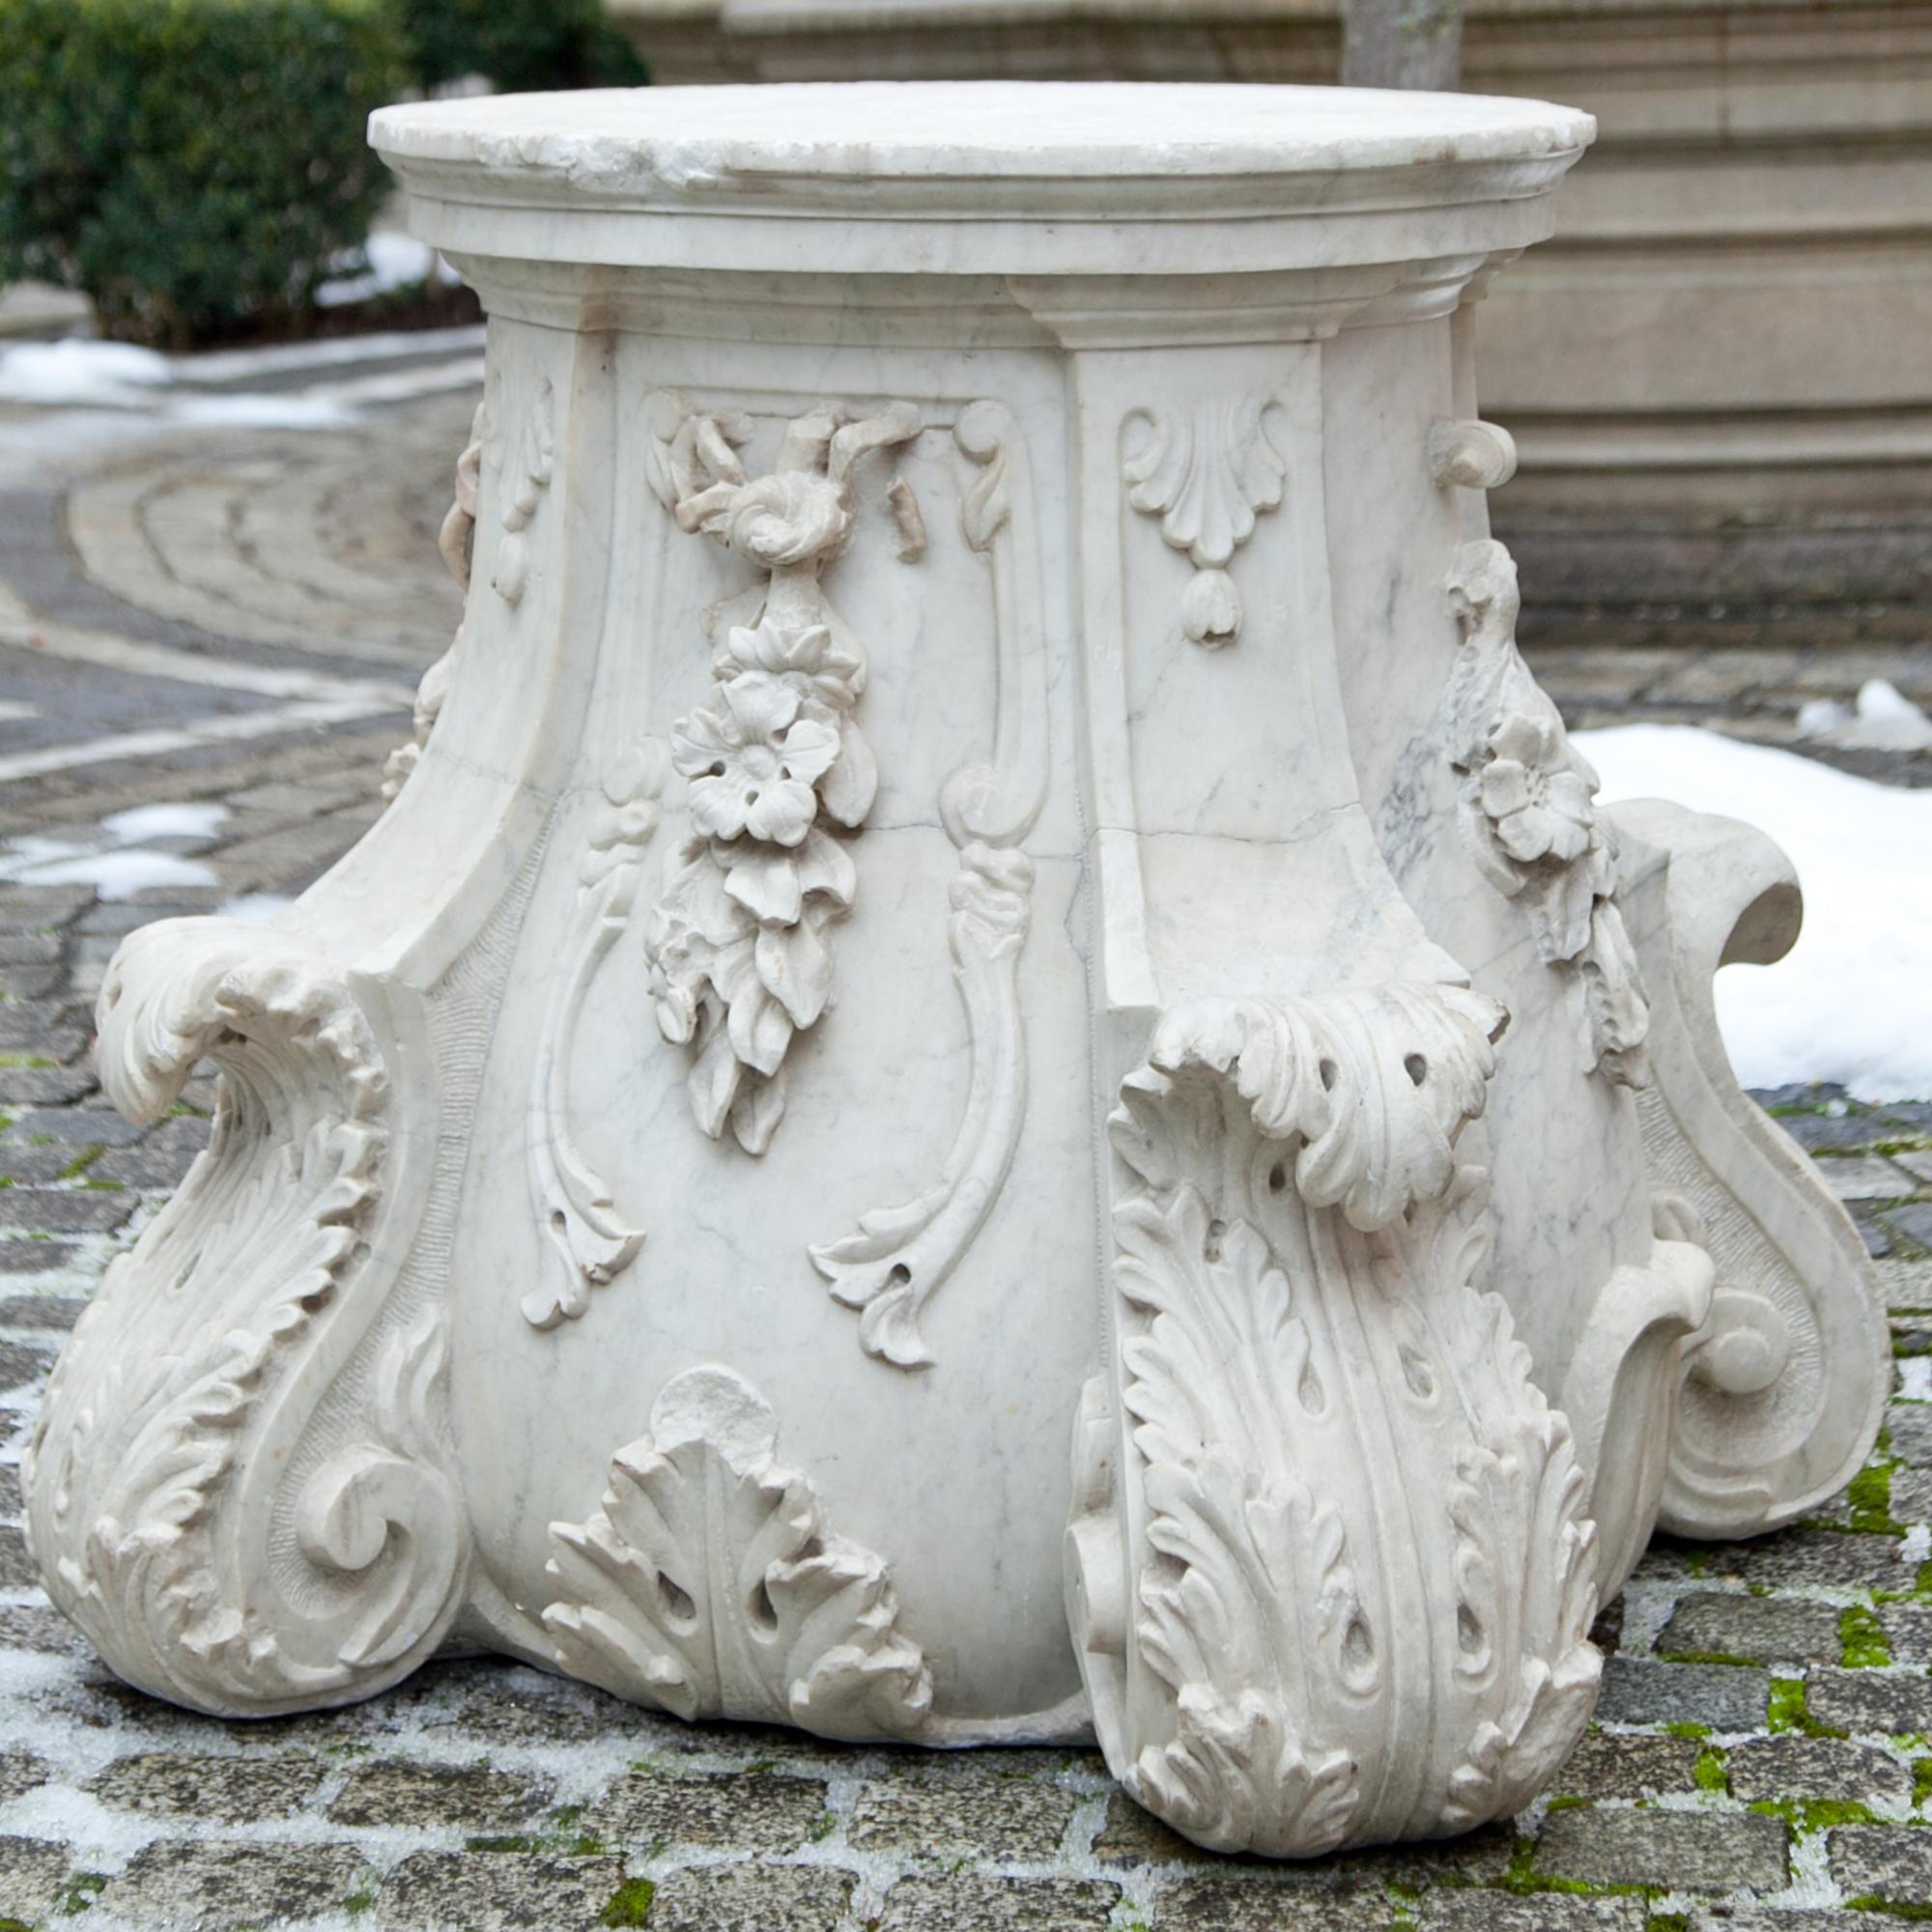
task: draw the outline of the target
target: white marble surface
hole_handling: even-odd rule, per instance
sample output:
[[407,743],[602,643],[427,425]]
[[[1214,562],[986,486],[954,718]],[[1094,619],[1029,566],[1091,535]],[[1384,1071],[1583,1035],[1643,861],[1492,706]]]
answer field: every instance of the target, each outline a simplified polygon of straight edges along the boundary
[[[1126,1788],[1204,1844],[1280,1855],[1461,1830],[1533,1798],[1587,1720],[1600,1663],[1585,1633],[1658,1517],[1720,1535],[1789,1520],[1863,1456],[1882,1390],[1868,1283],[1837,1208],[1776,1166],[1693,1011],[1724,939],[1716,900],[1675,940],[1669,820],[1620,843],[1513,640],[1514,566],[1487,537],[1482,494],[1511,460],[1470,393],[1471,305],[1499,263],[1548,228],[1548,192],[1589,131],[1566,109],[1302,92],[992,88],[599,96],[385,109],[375,133],[492,311],[489,385],[443,544],[469,595],[381,824],[269,931],[176,922],[128,942],[102,994],[102,1074],[118,1105],[152,1112],[207,1051],[228,1074],[217,1144],[77,1331],[32,1458],[32,1538],[55,1597],[133,1682],[205,1709],[271,1712],[380,1691],[445,1638],[507,1650],[672,1710],[942,1744],[1096,1734]],[[1780,1229],[1778,1257],[1731,1238],[1746,1220]],[[1671,1434],[1690,1349],[1694,1430]]]

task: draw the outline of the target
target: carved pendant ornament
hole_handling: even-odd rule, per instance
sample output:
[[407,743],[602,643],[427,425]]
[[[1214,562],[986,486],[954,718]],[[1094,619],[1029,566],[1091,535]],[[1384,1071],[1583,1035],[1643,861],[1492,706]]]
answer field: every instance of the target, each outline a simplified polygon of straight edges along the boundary
[[1286,488],[1287,465],[1271,416],[1278,407],[1273,396],[1234,394],[1200,400],[1190,407],[1160,403],[1134,411],[1127,420],[1122,468],[1131,507],[1157,520],[1167,545],[1187,555],[1196,569],[1183,597],[1181,619],[1184,636],[1208,650],[1235,642],[1242,622],[1242,604],[1226,565],[1255,531],[1257,516],[1280,504]]
[[729,628],[713,657],[714,693],[672,727],[671,763],[688,783],[691,839],[648,923],[647,946],[657,978],[657,1015],[666,1039],[695,1047],[689,1089],[693,1115],[703,1133],[718,1139],[727,1124],[746,1151],[762,1154],[785,1111],[784,1060],[794,1035],[821,1017],[832,993],[833,962],[827,928],[852,905],[857,868],[839,834],[863,826],[876,792],[876,762],[854,715],[868,671],[865,649],[826,601],[819,579],[852,531],[854,467],[870,451],[907,441],[920,432],[919,412],[901,403],[875,417],[841,424],[825,412],[800,417],[788,427],[773,472],[748,481],[735,448],[748,433],[743,423],[683,412],[674,398],[656,398],[654,414],[676,421],[652,442],[651,484],[683,531],[706,534],[768,576],[756,622]]
[[1618,856],[1614,830],[1596,809],[1597,775],[1570,743],[1559,715],[1521,659],[1514,639],[1520,600],[1515,564],[1502,545],[1484,539],[1463,547],[1452,564],[1447,586],[1464,634],[1446,698],[1449,757],[1461,781],[1460,816],[1464,844],[1489,883],[1524,907],[1540,958],[1574,975],[1583,993],[1591,1065],[1621,1086],[1643,1087],[1649,1078],[1644,1050],[1649,1009],[1640,971],[1618,903]]
[[52,1601],[131,1685],[226,1718],[299,1712],[383,1692],[440,1651],[515,1655],[686,1719],[781,1723],[863,1745],[1098,1745],[1126,1792],[1202,1846],[1282,1859],[1460,1833],[1533,1804],[1586,1728],[1602,1667],[1587,1632],[1654,1532],[1743,1536],[1812,1512],[1861,1465],[1888,1388],[1884,1308],[1855,1229],[1731,1077],[1709,997],[1719,963],[1772,958],[1797,928],[1790,868],[1749,830],[1650,803],[1610,811],[1516,646],[1516,573],[1474,495],[1508,474],[1511,441],[1475,412],[1472,298],[1552,221],[1550,195],[1593,124],[1548,102],[1241,88],[1081,90],[1077,111],[1000,87],[813,87],[451,99],[382,110],[373,138],[488,313],[488,380],[439,543],[466,608],[388,774],[396,807],[274,921],[165,920],[124,940],[97,1009],[104,1094],[142,1121],[218,1072],[209,1149],[105,1277],[50,1378],[22,1464],[29,1546]]

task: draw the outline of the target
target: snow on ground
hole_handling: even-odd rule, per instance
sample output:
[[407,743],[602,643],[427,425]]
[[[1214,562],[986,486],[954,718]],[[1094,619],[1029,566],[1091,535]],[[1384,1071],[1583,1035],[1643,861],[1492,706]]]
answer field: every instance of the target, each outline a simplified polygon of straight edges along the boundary
[[176,850],[153,849],[158,840],[190,845],[207,843],[229,811],[220,804],[153,804],[117,812],[102,820],[99,832],[80,838],[24,835],[10,838],[0,856],[0,881],[33,885],[92,884],[101,900],[121,900],[149,888],[208,886],[217,883],[213,868]]
[[433,280],[448,286],[459,279],[433,248],[410,235],[394,231],[381,231],[369,235],[363,248],[328,264],[339,272],[317,287],[317,304],[327,307],[362,301]]
[[1858,1099],[1882,1100],[1932,1095],[1932,792],[1876,784],[1791,753],[1740,742],[1693,727],[1644,724],[1575,733],[1575,744],[1600,772],[1604,802],[1655,796],[1755,824],[1776,840],[1795,864],[1804,894],[1804,930],[1790,954],[1776,965],[1727,967],[1716,979],[1716,1005],[1727,1049],[1742,1084],[1760,1088],[1811,1079],[1842,1082]]
[[[484,330],[480,326],[429,331],[385,333],[174,357],[132,345],[71,336],[55,342],[24,342],[0,349],[0,403],[132,413],[193,425],[304,429],[339,427],[356,422],[366,408],[457,388],[481,385]],[[299,386],[212,386],[311,372],[317,378]],[[387,357],[405,366],[360,374],[357,369]]]

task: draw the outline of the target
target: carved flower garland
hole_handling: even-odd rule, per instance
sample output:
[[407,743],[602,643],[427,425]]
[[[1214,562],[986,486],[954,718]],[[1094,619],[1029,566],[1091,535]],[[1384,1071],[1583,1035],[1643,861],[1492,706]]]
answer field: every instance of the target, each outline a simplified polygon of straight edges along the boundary
[[697,1047],[688,1085],[695,1121],[714,1139],[728,1125],[746,1151],[763,1153],[784,1111],[783,1062],[795,1033],[817,1022],[832,997],[832,956],[824,929],[851,905],[857,875],[850,856],[829,829],[855,832],[869,814],[877,787],[877,765],[853,714],[867,675],[864,650],[826,602],[818,578],[852,532],[852,469],[867,452],[909,440],[920,430],[919,412],[903,403],[853,422],[819,410],[787,424],[773,473],[748,480],[737,453],[750,425],[686,412],[673,396],[660,395],[651,404],[664,427],[655,441],[652,485],[684,531],[707,534],[769,576],[756,623],[730,627],[712,660],[714,691],[672,728],[671,763],[687,782],[692,835],[646,930],[660,1029],[669,1041]]
[[793,1035],[820,1017],[832,991],[832,958],[823,928],[851,904],[857,875],[849,855],[819,825],[820,815],[849,830],[863,823],[876,793],[876,768],[849,713],[865,684],[863,660],[837,645],[823,623],[790,630],[768,623],[731,630],[713,667],[720,683],[713,696],[680,722],[672,736],[672,764],[689,781],[693,838],[654,915],[646,942],[658,972],[658,1022],[668,1040],[700,1043],[690,1085],[695,1117],[705,1133],[718,1136],[727,1120],[748,1151],[763,1152],[782,1112],[781,1065]]
[[1649,1021],[1647,997],[1619,906],[1618,854],[1613,827],[1596,810],[1597,775],[1569,741],[1556,707],[1537,684],[1514,640],[1520,601],[1515,565],[1502,544],[1484,539],[1463,546],[1454,558],[1446,588],[1464,635],[1445,699],[1449,761],[1461,781],[1460,818],[1465,848],[1496,891],[1523,906],[1540,958],[1574,975],[1582,989],[1591,1065],[1613,1083],[1640,1089],[1649,1083],[1644,1046]]

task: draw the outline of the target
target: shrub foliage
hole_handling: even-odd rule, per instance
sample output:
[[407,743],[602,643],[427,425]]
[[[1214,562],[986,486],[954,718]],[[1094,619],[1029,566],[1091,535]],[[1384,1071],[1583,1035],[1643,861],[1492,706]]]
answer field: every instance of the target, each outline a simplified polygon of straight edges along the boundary
[[535,91],[642,84],[646,75],[633,48],[604,17],[601,0],[395,0],[410,42],[418,81],[425,89],[481,74],[501,92]]
[[35,276],[83,290],[95,299],[104,333],[176,347],[305,310],[332,254],[360,245],[390,179],[364,140],[367,112],[403,93],[412,79],[408,35],[384,0],[0,0],[0,277]]

